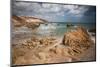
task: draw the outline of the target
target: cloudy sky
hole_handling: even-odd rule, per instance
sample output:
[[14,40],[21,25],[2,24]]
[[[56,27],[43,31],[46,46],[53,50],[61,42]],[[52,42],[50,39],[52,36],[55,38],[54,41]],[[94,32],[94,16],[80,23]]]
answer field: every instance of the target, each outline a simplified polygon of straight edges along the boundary
[[91,23],[95,22],[96,18],[96,7],[94,6],[88,6],[84,5],[86,6],[82,5],[84,6],[80,5],[71,5],[65,4],[67,5],[63,4],[59,4],[49,3],[33,2],[16,2],[14,1],[12,5],[12,11],[13,15],[24,16],[33,16],[44,19],[51,22],[91,22]]

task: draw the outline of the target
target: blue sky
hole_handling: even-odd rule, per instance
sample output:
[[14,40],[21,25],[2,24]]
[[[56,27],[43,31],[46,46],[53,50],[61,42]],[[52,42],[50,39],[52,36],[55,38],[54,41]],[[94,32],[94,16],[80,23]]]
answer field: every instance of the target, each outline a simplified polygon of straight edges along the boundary
[[36,2],[38,3],[34,2],[36,3],[32,2],[13,2],[12,7],[12,11],[13,15],[24,16],[32,16],[44,19],[50,22],[82,22],[89,23],[87,22],[91,23],[96,22],[96,7],[94,6],[78,5],[73,5],[65,4],[67,5],[63,4],[58,4],[50,3],[46,3]]

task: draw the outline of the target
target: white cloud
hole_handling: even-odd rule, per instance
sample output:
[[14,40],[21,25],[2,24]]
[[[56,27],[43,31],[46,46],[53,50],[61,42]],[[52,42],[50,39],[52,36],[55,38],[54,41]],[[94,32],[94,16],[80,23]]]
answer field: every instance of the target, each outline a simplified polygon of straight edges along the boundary
[[66,14],[70,16],[78,17],[82,17],[84,14],[88,9],[87,7],[83,6],[73,5],[69,5],[55,4],[40,3],[35,3],[21,2],[15,2],[13,6],[13,13],[19,15],[33,15],[45,18],[49,20],[53,19],[55,17],[60,16],[64,16]]

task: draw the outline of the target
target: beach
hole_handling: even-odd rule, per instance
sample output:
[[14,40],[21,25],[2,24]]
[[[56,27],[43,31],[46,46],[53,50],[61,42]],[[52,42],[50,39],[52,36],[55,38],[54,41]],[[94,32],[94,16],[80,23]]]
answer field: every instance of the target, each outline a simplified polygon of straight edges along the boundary
[[[13,34],[12,39],[12,52],[13,60],[12,60],[14,65],[18,65],[22,64],[20,65],[33,64],[37,64],[54,63],[71,62],[88,61],[95,61],[95,47],[96,49],[95,40],[95,36],[93,36],[89,33],[88,32],[84,32],[84,30],[80,28],[79,29],[77,32],[72,32],[71,32],[69,28],[68,32],[66,29],[61,33],[60,31],[55,32],[55,31],[57,28],[57,27],[48,25],[49,26],[44,27],[42,23],[42,27],[41,25],[40,28],[36,28],[36,30],[33,30],[25,27],[17,28],[17,29],[13,31],[12,36]],[[86,45],[88,44],[84,44],[87,46],[77,46],[73,44],[75,39],[75,38],[77,38],[81,36],[82,36],[84,40],[85,37],[83,37],[84,33],[87,39],[87,36],[91,42],[92,41],[93,42],[89,44],[89,46]],[[76,34],[76,35],[80,34],[78,35],[80,36],[74,37],[74,40],[71,41],[73,42],[72,44],[70,41],[70,44],[68,43],[64,45],[63,41],[65,33],[67,34],[65,35],[71,35],[69,38],[69,40],[72,36],[72,40],[73,38],[72,35]],[[62,27],[60,26],[58,26],[58,28],[60,29],[59,27]],[[70,46],[71,43],[73,46]],[[77,45],[76,41],[75,42]],[[80,43],[81,44],[82,40]],[[81,33],[82,31],[82,35]],[[58,36],[57,34],[58,32]],[[67,38],[66,40],[68,40]],[[63,28],[64,30],[64,27]],[[67,45],[68,44],[70,45]]]
[[21,65],[29,65],[42,64],[67,63],[83,62],[87,62],[96,61],[96,6],[83,5],[69,4],[60,4],[54,3],[32,2],[23,2],[13,1],[12,6],[11,25],[11,60],[12,66]]

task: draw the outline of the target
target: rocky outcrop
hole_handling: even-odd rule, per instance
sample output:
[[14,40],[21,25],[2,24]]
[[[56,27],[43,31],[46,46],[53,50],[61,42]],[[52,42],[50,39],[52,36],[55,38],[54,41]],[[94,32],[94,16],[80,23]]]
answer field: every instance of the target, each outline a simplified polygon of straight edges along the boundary
[[[68,53],[69,49],[66,48],[68,47],[63,47],[63,46],[59,44],[56,38],[46,38],[38,39],[34,37],[28,40],[26,40],[19,44],[16,44],[16,46],[13,44],[14,45],[12,51],[13,60],[13,64],[20,64],[18,65],[22,64],[20,65],[25,64],[36,64],[51,63],[55,63],[66,62],[70,62],[74,59],[77,59],[73,57],[71,57]],[[59,45],[54,45],[57,44]]]
[[78,28],[74,31],[69,32],[65,33],[63,40],[63,44],[69,46],[74,49],[76,49],[73,51],[78,52],[78,50],[82,49],[86,49],[90,47],[92,43],[92,41],[87,31],[87,30],[82,27],[76,27]]
[[12,16],[12,25],[13,23],[14,27],[18,27],[25,26],[29,28],[32,28],[33,29],[37,27],[41,24],[47,22],[47,21],[42,19],[33,17],[30,17],[26,16],[28,17],[24,16]]

